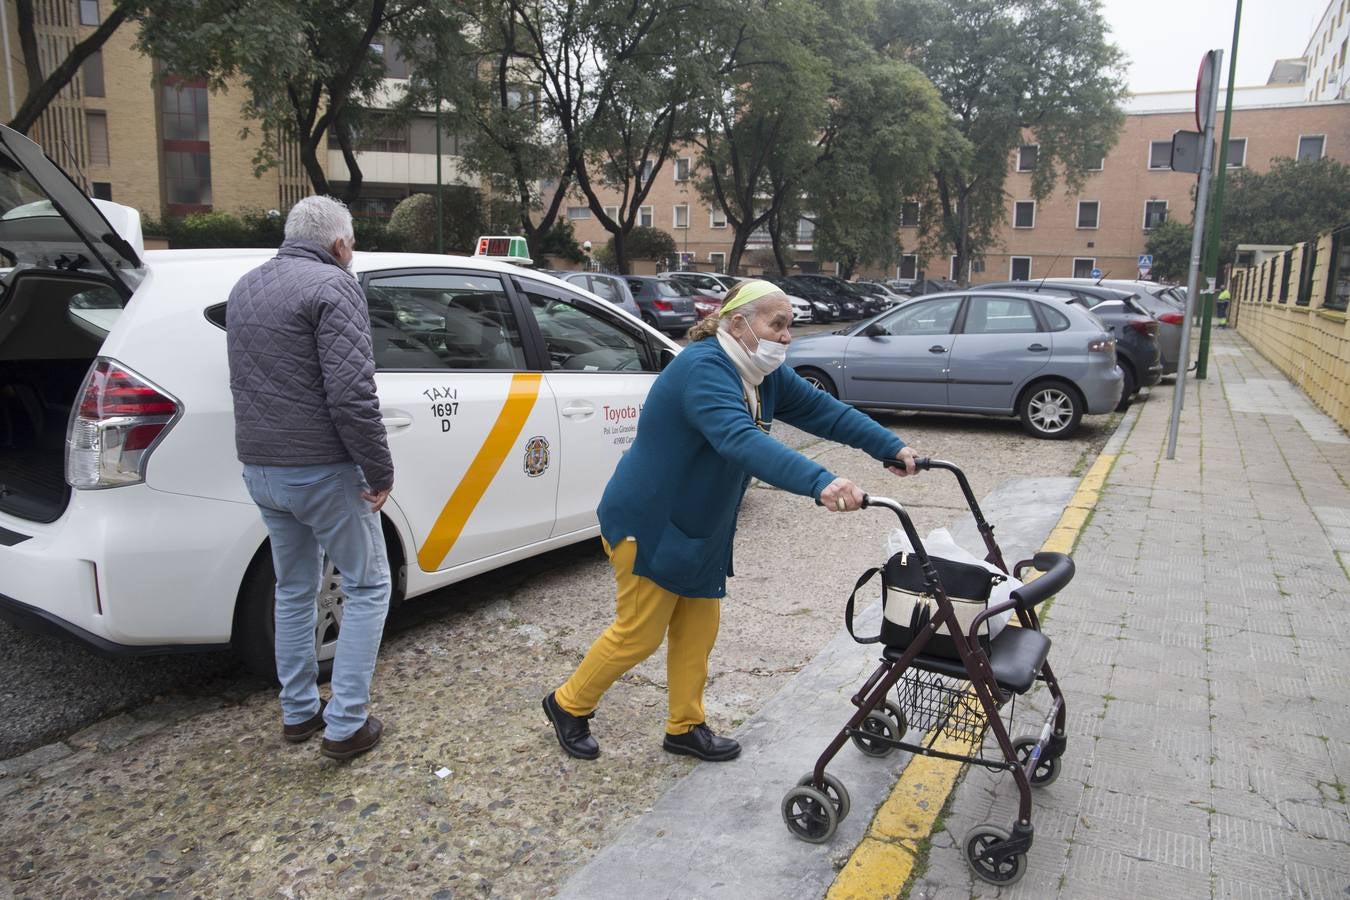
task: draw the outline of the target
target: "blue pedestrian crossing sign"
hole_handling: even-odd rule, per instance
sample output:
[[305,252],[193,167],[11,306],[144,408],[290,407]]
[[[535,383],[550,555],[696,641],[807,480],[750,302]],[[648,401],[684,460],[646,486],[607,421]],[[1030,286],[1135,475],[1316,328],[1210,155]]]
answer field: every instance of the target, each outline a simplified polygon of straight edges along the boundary
[[1094,279],[1100,279],[1102,276],[1102,269],[1094,267],[1090,273],[1090,277]]
[[1153,267],[1153,256],[1150,254],[1142,254],[1138,256],[1138,267],[1142,269]]

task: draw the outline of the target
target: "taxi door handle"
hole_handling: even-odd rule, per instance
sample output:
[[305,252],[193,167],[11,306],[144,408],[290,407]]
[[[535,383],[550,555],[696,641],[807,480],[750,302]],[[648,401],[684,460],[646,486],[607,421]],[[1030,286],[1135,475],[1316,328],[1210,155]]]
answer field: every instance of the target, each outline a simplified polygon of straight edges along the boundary
[[575,404],[563,407],[561,410],[562,415],[574,418],[580,418],[595,414],[595,408],[593,404],[581,402]]
[[387,429],[400,428],[410,426],[413,422],[412,417],[407,415],[392,415],[382,417],[381,422]]
[[929,348],[929,353],[943,353],[947,352],[947,348],[939,344],[935,344]]
[[1034,343],[1028,346],[1028,351],[1037,352],[1044,352],[1049,350],[1049,348],[1039,343]]

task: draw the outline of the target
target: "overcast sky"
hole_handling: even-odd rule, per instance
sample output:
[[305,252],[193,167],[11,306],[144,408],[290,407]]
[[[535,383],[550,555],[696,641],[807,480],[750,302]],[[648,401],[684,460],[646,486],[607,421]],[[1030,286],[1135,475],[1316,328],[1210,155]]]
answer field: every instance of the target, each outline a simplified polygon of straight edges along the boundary
[[[1232,34],[1235,0],[1102,0],[1103,9],[1115,42],[1130,56],[1129,85],[1134,92],[1193,89],[1201,55],[1208,49],[1222,49],[1227,57]],[[1300,56],[1330,0],[1244,0],[1240,44],[1238,49],[1237,84],[1241,86],[1265,84],[1275,59]]]

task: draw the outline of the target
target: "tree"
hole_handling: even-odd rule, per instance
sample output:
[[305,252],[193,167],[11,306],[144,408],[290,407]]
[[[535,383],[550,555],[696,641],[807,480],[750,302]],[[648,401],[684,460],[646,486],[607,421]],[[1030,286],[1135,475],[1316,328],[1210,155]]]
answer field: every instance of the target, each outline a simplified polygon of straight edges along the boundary
[[889,269],[898,260],[901,249],[898,238],[904,199],[923,190],[947,134],[947,111],[931,82],[912,66],[868,52],[860,59],[841,68],[831,112],[828,149],[804,180],[806,199],[815,223],[814,248],[818,261],[837,260],[842,278],[850,278],[860,265],[870,264]]
[[134,0],[121,0],[113,5],[108,14],[89,36],[75,44],[61,61],[48,73],[42,70],[34,0],[15,0],[16,24],[28,90],[9,127],[26,134],[48,106],[69,83],[86,60],[94,53],[100,50],[116,30],[138,9],[140,4]]
[[1238,243],[1297,244],[1345,222],[1350,208],[1350,166],[1328,158],[1305,161],[1281,158],[1274,160],[1269,172],[1259,173],[1244,169],[1229,173],[1221,255],[1221,259],[1231,259]]
[[371,106],[383,84],[385,62],[371,46],[377,35],[390,36],[406,47],[456,27],[457,20],[444,4],[428,0],[202,0],[186,5],[177,0],[145,0],[139,46],[173,73],[207,79],[212,89],[223,90],[230,81],[240,80],[249,94],[242,111],[261,125],[262,143],[254,162],[259,172],[276,164],[281,143],[291,137],[298,143],[300,160],[316,193],[332,193],[318,154],[330,130],[336,138],[350,174],[344,196],[349,201],[359,196],[363,177],[355,155],[353,136],[364,107]]
[[[658,260],[674,255],[677,251],[676,242],[669,233],[657,228],[644,226],[635,226],[628,237],[628,251],[631,258],[638,259]],[[614,237],[605,244],[608,252],[617,258]]]
[[[469,253],[485,226],[481,193],[475,189],[460,185],[448,185],[443,188],[441,232],[445,249],[452,253]],[[436,198],[430,194],[418,193],[405,198],[394,209],[389,219],[388,230],[395,235],[409,252],[437,252]]]
[[541,114],[540,91],[534,72],[519,64],[518,57],[534,45],[511,10],[508,0],[471,0],[460,6],[465,25],[456,32],[444,32],[405,48],[405,54],[413,63],[408,88],[398,107],[405,113],[434,106],[439,102],[448,107],[447,118],[460,132],[460,166],[487,181],[495,198],[509,197],[513,228],[525,236],[533,256],[551,252],[544,246],[556,224],[563,203],[573,188],[572,169],[562,145],[549,132],[549,119]]
[[1188,276],[1192,241],[1192,227],[1177,220],[1167,219],[1152,230],[1146,243],[1146,251],[1153,256],[1152,274],[1157,280],[1182,281]]
[[[627,263],[626,238],[637,225],[640,211],[673,147],[688,136],[691,125],[689,106],[703,81],[698,74],[724,57],[708,24],[716,20],[723,0],[636,0],[622,5],[605,0],[508,0],[512,15],[524,34],[516,60],[533,74],[530,80],[540,86],[543,109],[565,152],[566,166],[597,220],[611,234],[617,268],[625,272]],[[618,188],[622,194],[616,217],[610,214],[596,190],[601,185]]]
[[953,253],[959,273],[991,245],[1008,212],[1004,188],[1010,157],[1024,141],[1039,144],[1030,188],[1035,199],[1047,197],[1062,177],[1070,191],[1079,190],[1087,172],[1115,142],[1124,117],[1118,105],[1124,97],[1123,52],[1104,38],[1109,31],[1097,0],[893,0],[885,5],[873,35],[876,44],[905,54],[933,81],[952,114],[954,126],[967,141],[964,147],[946,144],[934,170],[931,188],[922,199],[933,212],[920,218],[928,255]]

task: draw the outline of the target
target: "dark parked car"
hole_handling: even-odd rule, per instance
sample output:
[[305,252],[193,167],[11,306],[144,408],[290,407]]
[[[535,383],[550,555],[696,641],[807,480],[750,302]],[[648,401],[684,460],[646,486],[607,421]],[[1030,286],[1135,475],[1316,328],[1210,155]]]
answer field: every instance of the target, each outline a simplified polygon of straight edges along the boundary
[[834,290],[828,286],[810,278],[802,276],[789,276],[784,281],[785,288],[795,294],[809,298],[819,297],[833,304],[838,308],[837,317],[846,320],[856,320],[867,315],[866,308],[858,297],[851,292]]
[[1087,311],[1045,294],[979,290],[919,297],[866,322],[829,334],[810,335],[791,341],[786,362],[808,382],[854,406],[1020,416],[1026,431],[1042,438],[1066,438],[1074,432],[1083,414],[1110,413],[1121,395],[1123,376],[1115,361],[1115,343],[1099,319]]
[[817,291],[802,290],[800,286],[792,283],[786,277],[765,275],[759,278],[781,288],[790,297],[797,297],[806,301],[812,306],[812,321],[816,323],[828,323],[840,318],[840,310],[838,305],[829,300],[827,296]]
[[[1180,353],[1181,334],[1184,317],[1185,297],[1184,288],[1145,281],[1113,280],[1085,280],[1087,284],[1099,283],[1104,286],[1134,292],[1136,301],[1159,321],[1159,342],[1164,375],[1171,375],[1177,372]],[[1066,282],[1085,283],[1084,279],[1065,279]]]
[[1101,319],[1116,340],[1117,361],[1124,374],[1125,384],[1119,407],[1123,411],[1140,388],[1157,384],[1163,373],[1158,335],[1159,323],[1139,302],[1135,292],[1098,285],[1056,280],[1018,281],[979,285],[978,289],[1010,289],[1060,297],[1064,301],[1090,310]]
[[858,318],[873,315],[882,311],[884,305],[870,295],[837,277],[815,273],[791,276],[792,280],[800,282],[808,282],[830,293],[840,304],[846,318],[854,318],[852,311],[855,306]]
[[681,334],[697,322],[697,314],[693,298],[685,294],[675,285],[663,279],[647,276],[625,276],[625,280],[640,310],[641,318],[652,327],[673,334]]

